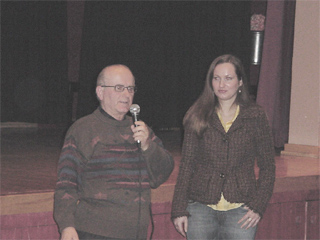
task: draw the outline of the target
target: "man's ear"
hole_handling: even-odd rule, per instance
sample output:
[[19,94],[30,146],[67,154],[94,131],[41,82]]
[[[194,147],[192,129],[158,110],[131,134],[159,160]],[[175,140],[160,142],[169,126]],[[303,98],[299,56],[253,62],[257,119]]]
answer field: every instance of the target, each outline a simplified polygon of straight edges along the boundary
[[103,97],[103,88],[101,86],[97,86],[96,88],[96,92],[97,98],[101,101]]

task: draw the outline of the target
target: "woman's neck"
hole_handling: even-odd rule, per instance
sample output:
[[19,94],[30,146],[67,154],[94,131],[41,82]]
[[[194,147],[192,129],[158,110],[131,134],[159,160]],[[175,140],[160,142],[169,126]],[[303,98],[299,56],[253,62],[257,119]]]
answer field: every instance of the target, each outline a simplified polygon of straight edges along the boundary
[[224,123],[231,121],[234,118],[237,108],[238,105],[237,104],[233,102],[234,103],[225,102],[221,102],[217,110],[219,113]]

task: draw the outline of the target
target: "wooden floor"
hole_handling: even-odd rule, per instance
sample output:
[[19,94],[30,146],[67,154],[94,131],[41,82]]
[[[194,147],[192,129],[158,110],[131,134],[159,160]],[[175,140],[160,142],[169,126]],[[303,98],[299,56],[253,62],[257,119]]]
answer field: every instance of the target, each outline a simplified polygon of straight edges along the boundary
[[[60,152],[66,131],[66,128],[54,126],[36,127],[26,125],[19,128],[1,128],[1,196],[8,195],[31,193],[50,192],[54,191],[57,175],[56,171]],[[180,132],[176,131],[159,131],[158,135],[162,138],[166,147],[172,154],[177,162],[180,156],[181,136]],[[177,168],[166,183],[173,183],[177,175]]]
[[[27,125],[22,128],[1,128],[1,184],[0,207],[1,216],[0,221],[1,228],[0,233],[0,239],[59,239],[58,229],[53,217],[53,197],[57,175],[57,164],[66,129],[62,127],[50,126],[32,126]],[[269,239],[319,239],[319,182],[320,169],[319,159],[278,155],[276,159],[276,179],[274,192],[256,235],[256,240]],[[157,135],[162,139],[165,146],[173,155],[175,162],[175,168],[169,179],[157,189],[151,191],[153,219],[155,224],[154,239],[160,240],[167,239],[172,239],[176,240],[183,239],[176,231],[171,221],[171,204],[181,156],[181,131],[156,131]]]
[[[8,195],[31,193],[52,192],[55,188],[57,164],[66,129],[62,127],[52,126],[46,126],[44,127],[39,126],[35,127],[11,128],[1,128],[1,196]],[[319,159],[287,156],[276,156],[276,177],[280,178],[318,176],[320,172]],[[165,147],[173,154],[177,167],[179,165],[181,146],[181,135],[180,131],[158,131],[157,135],[163,140]],[[167,183],[174,184],[178,173],[178,168],[176,167],[173,173]]]

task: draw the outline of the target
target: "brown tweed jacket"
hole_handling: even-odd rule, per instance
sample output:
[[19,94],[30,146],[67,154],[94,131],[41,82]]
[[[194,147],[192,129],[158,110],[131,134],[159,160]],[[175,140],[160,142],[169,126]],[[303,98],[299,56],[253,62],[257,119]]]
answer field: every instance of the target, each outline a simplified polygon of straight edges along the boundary
[[[172,218],[190,215],[186,210],[189,200],[195,201],[206,204],[218,204],[222,191],[226,200],[232,203],[243,203],[251,209],[262,216],[266,208],[273,191],[275,176],[274,148],[272,135],[267,118],[262,108],[255,104],[248,105],[250,106],[240,108],[240,112],[238,116],[227,133],[225,131],[216,113],[209,127],[200,139],[194,132],[189,129],[185,129],[181,163],[172,205]],[[254,169],[255,161],[259,169],[259,173],[256,177]]]

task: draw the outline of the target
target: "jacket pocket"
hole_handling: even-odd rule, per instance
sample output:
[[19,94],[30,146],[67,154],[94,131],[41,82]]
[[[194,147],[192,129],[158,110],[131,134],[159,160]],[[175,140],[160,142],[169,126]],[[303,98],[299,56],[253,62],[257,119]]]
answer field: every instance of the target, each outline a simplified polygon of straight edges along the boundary
[[253,169],[241,169],[241,168],[235,173],[236,179],[237,188],[240,194],[245,197],[250,197],[254,195],[255,195],[257,189],[256,184],[256,180],[255,176],[254,171]]
[[208,189],[213,173],[207,168],[200,166],[195,171],[190,181],[189,188],[189,193],[193,194],[191,195],[199,194],[201,195],[206,193]]

